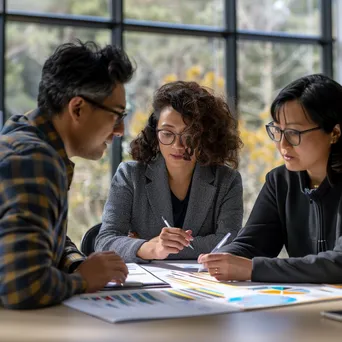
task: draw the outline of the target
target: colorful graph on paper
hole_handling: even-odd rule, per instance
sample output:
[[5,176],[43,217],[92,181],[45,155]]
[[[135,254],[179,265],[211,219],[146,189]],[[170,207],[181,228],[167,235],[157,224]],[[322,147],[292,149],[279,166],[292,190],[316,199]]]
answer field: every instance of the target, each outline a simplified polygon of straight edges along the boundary
[[221,303],[213,303],[209,301],[203,301],[194,295],[171,290],[155,289],[150,290],[124,291],[112,291],[105,294],[101,293],[75,296],[63,302],[64,305],[112,323],[117,322],[154,319],[171,318],[217,314],[230,312],[239,311],[239,308],[225,305]]
[[171,270],[165,270],[165,272],[158,271],[158,277],[172,286],[171,288],[142,289],[137,290],[129,289],[78,295],[64,301],[65,305],[110,322],[115,322],[139,320],[169,318],[216,314],[283,306],[342,298],[342,289],[335,287],[323,285],[287,284],[262,284],[257,286],[249,283],[238,284],[230,283],[221,283],[206,274]]
[[[75,296],[65,301],[65,305],[110,322],[183,317],[216,314],[289,305],[342,298],[342,290],[317,286],[310,286],[292,287],[275,285],[273,286],[260,287],[230,288],[226,287],[215,290],[211,288],[201,286],[197,287],[191,287],[160,289],[113,291]],[[268,290],[277,292],[263,292]]]
[[263,286],[261,287],[253,288],[254,291],[257,291],[264,294],[269,294],[288,295],[296,295],[309,294],[311,290],[296,287],[288,286]]
[[289,297],[280,295],[274,295],[270,296],[265,294],[254,294],[250,295],[245,295],[247,296],[229,298],[228,303],[237,305],[242,308],[245,309],[258,308],[263,307],[278,306],[291,304],[297,302],[297,299],[293,297]]
[[215,278],[210,277],[208,274],[198,273],[193,273],[178,271],[169,271],[164,274],[158,274],[159,277],[169,284],[174,287],[206,287],[210,288],[225,287],[234,288],[234,286],[230,284],[222,283],[218,282]]

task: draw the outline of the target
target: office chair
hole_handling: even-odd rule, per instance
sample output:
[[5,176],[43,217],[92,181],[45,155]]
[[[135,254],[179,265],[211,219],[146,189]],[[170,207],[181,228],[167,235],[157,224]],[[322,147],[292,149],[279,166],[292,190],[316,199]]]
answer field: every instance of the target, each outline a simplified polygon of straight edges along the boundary
[[83,253],[87,256],[88,256],[95,251],[94,250],[95,239],[99,232],[102,223],[98,223],[100,224],[97,224],[88,230],[83,236],[81,242],[80,248],[82,253]]

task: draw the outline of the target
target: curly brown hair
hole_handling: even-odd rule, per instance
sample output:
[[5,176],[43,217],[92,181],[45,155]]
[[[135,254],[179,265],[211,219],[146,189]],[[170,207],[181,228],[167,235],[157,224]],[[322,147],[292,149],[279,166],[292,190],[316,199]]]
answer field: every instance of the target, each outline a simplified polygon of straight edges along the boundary
[[190,156],[195,153],[197,162],[203,165],[228,165],[237,169],[239,162],[239,151],[243,144],[239,136],[238,123],[231,111],[227,103],[220,97],[214,95],[206,88],[201,86],[195,82],[176,81],[161,86],[155,93],[153,99],[153,113],[151,114],[145,127],[137,137],[130,143],[132,159],[146,163],[156,158],[159,152],[159,145],[156,132],[161,111],[165,108],[170,106],[182,115],[184,121],[187,126],[186,130],[187,136],[192,138],[186,140],[187,152]]

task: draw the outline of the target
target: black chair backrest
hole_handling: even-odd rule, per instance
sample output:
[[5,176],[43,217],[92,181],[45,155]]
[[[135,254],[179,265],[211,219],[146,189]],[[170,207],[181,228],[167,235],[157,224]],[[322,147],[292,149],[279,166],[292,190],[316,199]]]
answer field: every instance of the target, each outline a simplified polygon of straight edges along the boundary
[[98,234],[102,223],[99,223],[88,230],[83,236],[81,242],[81,252],[88,256],[92,253],[94,252],[95,239]]

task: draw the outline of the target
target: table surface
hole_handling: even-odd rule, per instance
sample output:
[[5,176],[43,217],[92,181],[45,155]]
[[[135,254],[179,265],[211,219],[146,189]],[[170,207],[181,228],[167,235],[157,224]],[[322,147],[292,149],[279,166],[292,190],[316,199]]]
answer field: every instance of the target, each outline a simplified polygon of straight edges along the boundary
[[238,341],[248,342],[317,341],[334,342],[341,341],[342,335],[342,322],[334,321],[320,316],[320,310],[334,310],[342,309],[342,301],[337,301],[293,306],[271,309],[226,314],[221,315],[187,318],[112,324],[106,322],[66,307],[62,305],[45,309],[26,311],[11,311],[0,308],[0,342],[25,341],[64,341],[69,342],[94,341],[156,341],[160,342],[191,341]]
[[328,310],[342,310],[342,300],[317,303],[296,305],[285,307],[219,315],[172,319],[155,320],[112,324],[90,316],[62,305],[38,310],[18,311],[7,310],[0,308],[0,342],[25,341],[45,342],[56,341],[74,342],[97,341],[123,341],[127,342],[140,341],[176,342],[181,341],[208,341],[212,342],[221,341],[227,342],[231,341],[250,342],[316,341],[333,342],[342,341],[342,322],[336,321],[322,317],[319,311]]

